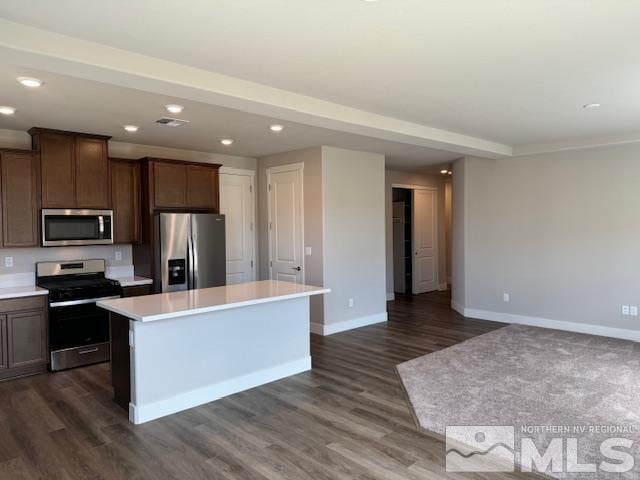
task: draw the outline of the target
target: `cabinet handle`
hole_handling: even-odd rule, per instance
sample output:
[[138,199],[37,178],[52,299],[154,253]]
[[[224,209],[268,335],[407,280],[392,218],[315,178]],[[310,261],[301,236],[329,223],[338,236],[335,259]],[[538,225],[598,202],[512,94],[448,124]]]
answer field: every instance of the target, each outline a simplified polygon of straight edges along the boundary
[[99,349],[98,347],[94,347],[86,350],[82,350],[78,351],[78,354],[81,355],[97,352]]

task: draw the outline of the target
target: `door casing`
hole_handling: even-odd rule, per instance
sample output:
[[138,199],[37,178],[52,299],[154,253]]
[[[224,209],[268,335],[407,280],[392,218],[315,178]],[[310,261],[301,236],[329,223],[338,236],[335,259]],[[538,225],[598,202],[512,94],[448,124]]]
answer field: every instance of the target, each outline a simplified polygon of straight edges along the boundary
[[300,250],[300,283],[305,283],[304,230],[304,162],[290,164],[271,167],[266,169],[267,185],[267,197],[268,227],[269,278],[273,280],[273,231],[271,227],[273,220],[272,204],[270,187],[272,183],[272,174],[298,170],[300,178],[300,189],[299,193],[301,225],[300,226],[301,231],[300,234],[301,241]]

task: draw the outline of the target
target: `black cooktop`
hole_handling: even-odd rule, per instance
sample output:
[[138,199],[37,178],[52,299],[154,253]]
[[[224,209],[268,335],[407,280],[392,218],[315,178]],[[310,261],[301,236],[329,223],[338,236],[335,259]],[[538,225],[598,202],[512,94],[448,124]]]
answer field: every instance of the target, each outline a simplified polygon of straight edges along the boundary
[[65,301],[106,297],[111,296],[119,296],[121,293],[121,287],[118,281],[105,278],[103,273],[94,273],[90,274],[79,274],[42,277],[37,278],[36,284],[40,287],[49,290],[49,299],[50,303]]

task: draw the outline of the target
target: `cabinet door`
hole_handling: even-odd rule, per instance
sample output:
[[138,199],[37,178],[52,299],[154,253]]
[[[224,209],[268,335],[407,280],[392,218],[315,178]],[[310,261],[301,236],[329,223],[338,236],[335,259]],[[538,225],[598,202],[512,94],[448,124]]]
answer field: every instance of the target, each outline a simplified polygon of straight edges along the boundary
[[38,160],[36,156],[30,153],[2,152],[1,158],[2,206],[3,247],[18,247],[35,246],[39,245],[38,228],[39,207],[38,202]]
[[74,150],[75,146],[74,137],[48,133],[39,135],[38,141],[41,158],[42,190],[42,208],[75,208],[75,171]]
[[187,201],[188,207],[197,208],[218,209],[218,170],[210,167],[189,165],[187,168],[187,175],[188,197]]
[[0,370],[5,370],[8,368],[7,349],[7,332],[6,315],[0,315]]
[[136,286],[122,287],[122,297],[126,298],[129,297],[134,297],[148,295],[152,294],[152,285],[138,285]]
[[37,310],[7,314],[8,364],[8,368],[13,368],[45,363],[47,362],[47,339],[46,316],[43,310]]
[[112,160],[110,165],[111,175],[111,183],[112,205],[114,217],[114,243],[136,243],[140,241],[140,168],[137,162],[118,161]]
[[154,162],[154,176],[155,206],[161,208],[182,208],[187,207],[187,168],[183,165],[168,163]]
[[76,205],[81,208],[108,209],[110,205],[109,172],[109,166],[106,140],[82,137],[75,137],[75,165]]

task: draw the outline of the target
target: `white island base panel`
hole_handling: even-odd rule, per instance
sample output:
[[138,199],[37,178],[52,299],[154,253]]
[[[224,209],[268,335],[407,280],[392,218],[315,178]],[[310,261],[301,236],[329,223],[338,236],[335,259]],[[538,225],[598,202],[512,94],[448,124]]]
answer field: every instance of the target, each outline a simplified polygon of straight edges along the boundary
[[309,297],[296,298],[151,322],[130,321],[131,397],[128,416],[131,422],[139,424],[210,402],[223,397],[311,369],[309,318]]

